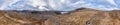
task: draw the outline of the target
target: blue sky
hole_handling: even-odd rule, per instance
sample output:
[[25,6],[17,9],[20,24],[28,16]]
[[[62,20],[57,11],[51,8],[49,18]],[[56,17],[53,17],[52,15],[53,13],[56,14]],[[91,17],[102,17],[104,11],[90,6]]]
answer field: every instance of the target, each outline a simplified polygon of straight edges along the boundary
[[[50,10],[51,9],[56,10],[69,11],[73,10],[77,8],[84,7],[90,7],[95,9],[104,10],[109,10],[120,9],[120,0],[0,0],[0,4],[1,2],[0,6],[0,10],[4,9],[5,10],[17,10],[21,9],[25,10]],[[48,8],[45,7],[50,7]],[[38,8],[39,9],[37,9],[37,8]]]

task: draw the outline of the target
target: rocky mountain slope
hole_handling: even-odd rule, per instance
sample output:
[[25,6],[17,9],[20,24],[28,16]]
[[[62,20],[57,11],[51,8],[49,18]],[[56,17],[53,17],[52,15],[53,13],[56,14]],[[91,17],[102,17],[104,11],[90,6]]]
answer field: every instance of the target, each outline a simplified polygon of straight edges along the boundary
[[[57,24],[54,22],[58,20],[59,19],[54,16],[55,14],[52,12],[42,11],[44,12],[40,11],[42,12],[34,11],[24,11],[26,12],[20,11],[0,11],[0,25],[43,25],[50,24],[48,25],[52,24],[50,25]],[[48,22],[49,20],[50,22],[50,23]],[[54,23],[51,23],[52,21]]]
[[14,11],[10,10],[12,11],[6,10],[7,11],[1,10],[0,13],[0,25],[120,25],[120,11],[119,10],[107,11],[102,11],[88,8],[79,8],[81,9],[77,9],[68,13],[69,14],[60,14],[59,12],[53,11]]
[[77,11],[70,13],[72,14],[63,15],[59,15],[60,17],[60,25],[120,25],[120,11],[119,10],[107,11],[103,11],[91,9],[80,9],[82,10],[77,10]]

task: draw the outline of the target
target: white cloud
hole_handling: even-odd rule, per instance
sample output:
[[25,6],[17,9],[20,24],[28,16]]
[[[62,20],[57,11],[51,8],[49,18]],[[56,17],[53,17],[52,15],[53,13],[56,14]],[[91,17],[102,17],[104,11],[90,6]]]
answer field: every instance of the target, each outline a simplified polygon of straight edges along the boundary
[[115,5],[117,4],[113,1],[115,0],[107,0],[108,2],[114,5]]
[[[97,5],[97,6],[94,6],[94,4],[93,3],[86,2],[84,0],[78,0],[75,3],[73,3],[70,0],[25,0],[30,2],[25,2],[25,4],[22,4],[22,5],[25,5],[25,4],[30,5],[30,6],[37,7],[39,8],[39,10],[49,10],[49,9],[53,9],[53,10],[73,10],[73,9],[80,8],[80,7],[93,7],[93,8],[99,8],[99,9],[107,10],[108,9],[109,10],[108,8],[106,8],[107,6],[104,6],[104,4],[103,5]],[[10,0],[8,1],[8,0],[5,0],[5,2],[2,4],[2,6],[0,7],[1,10],[4,10],[5,7],[7,7],[8,5],[11,6],[11,4],[13,4],[20,0]],[[108,3],[108,2],[114,5],[118,5],[114,2],[114,0],[89,0],[94,2],[94,1],[97,2],[98,1],[98,3],[104,3],[104,2]],[[113,7],[110,7],[110,11],[111,9],[114,9]],[[118,8],[115,8],[115,9],[118,9]],[[25,6],[22,6],[25,7]],[[48,7],[48,8],[45,7]],[[48,8],[50,8],[48,9]],[[21,7],[21,6],[20,6]],[[66,8],[66,9],[65,9]]]
[[4,1],[1,7],[0,6],[0,10],[4,10],[5,8],[6,7],[20,0],[4,0]]

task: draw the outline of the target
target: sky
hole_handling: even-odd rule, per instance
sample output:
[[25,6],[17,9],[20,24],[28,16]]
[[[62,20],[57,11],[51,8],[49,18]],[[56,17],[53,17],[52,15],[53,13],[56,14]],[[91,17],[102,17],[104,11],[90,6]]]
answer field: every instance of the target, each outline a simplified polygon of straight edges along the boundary
[[61,11],[71,11],[77,9],[77,8],[86,7],[99,10],[107,10],[105,11],[114,10],[120,10],[120,0],[0,0],[0,10],[31,10],[44,11],[54,10]]

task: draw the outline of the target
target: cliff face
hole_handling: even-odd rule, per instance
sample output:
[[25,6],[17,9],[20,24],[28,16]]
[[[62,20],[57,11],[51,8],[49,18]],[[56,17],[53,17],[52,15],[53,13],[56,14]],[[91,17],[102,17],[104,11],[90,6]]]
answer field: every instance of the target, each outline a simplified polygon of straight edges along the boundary
[[[80,8],[82,9],[78,9],[69,13],[70,14],[61,14],[59,12],[51,11],[23,11],[25,12],[21,11],[2,11],[1,9],[0,14],[0,25],[120,25],[120,11],[119,10],[107,11],[103,11],[92,9]],[[58,12],[59,14],[57,14]]]

